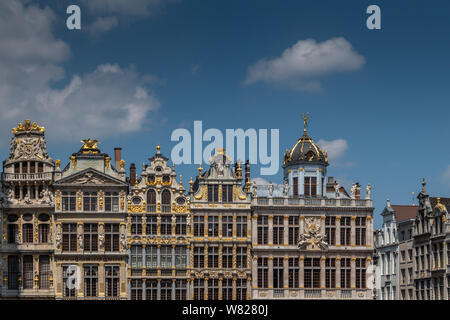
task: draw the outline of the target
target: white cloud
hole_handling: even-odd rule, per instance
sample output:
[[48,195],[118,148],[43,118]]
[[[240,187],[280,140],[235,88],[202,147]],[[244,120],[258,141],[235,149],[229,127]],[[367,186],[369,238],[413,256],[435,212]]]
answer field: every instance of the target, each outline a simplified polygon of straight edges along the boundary
[[103,33],[111,30],[118,26],[118,18],[115,16],[112,16],[108,17],[97,17],[95,21],[89,26],[89,31],[92,35],[97,36]]
[[[70,58],[70,48],[65,42],[55,37],[52,31],[52,24],[55,20],[55,15],[51,9],[23,3],[17,0],[0,1],[0,145],[5,145],[9,140],[11,128],[24,119],[30,119],[47,127],[47,134],[54,140],[74,139],[74,135],[100,137],[138,130],[148,122],[150,113],[159,107],[159,102],[148,87],[151,75],[140,75],[133,67],[123,68],[116,64],[102,64],[93,71],[82,75],[74,75],[69,79],[65,78],[65,71],[62,64]],[[61,81],[69,82],[65,86]]]
[[351,167],[356,164],[353,162],[348,162],[341,161],[349,147],[347,141],[344,139],[337,139],[329,141],[322,139],[320,139],[317,143],[322,149],[326,151],[328,156],[328,160],[331,165],[340,166]]
[[348,41],[341,37],[334,38],[318,43],[313,39],[301,40],[283,52],[280,57],[270,59],[264,58],[249,66],[244,84],[252,84],[260,81],[273,84],[284,85],[300,90],[309,91],[316,91],[321,89],[320,78],[327,75],[340,72],[353,71],[361,68],[365,62],[365,58],[353,50],[352,46]]

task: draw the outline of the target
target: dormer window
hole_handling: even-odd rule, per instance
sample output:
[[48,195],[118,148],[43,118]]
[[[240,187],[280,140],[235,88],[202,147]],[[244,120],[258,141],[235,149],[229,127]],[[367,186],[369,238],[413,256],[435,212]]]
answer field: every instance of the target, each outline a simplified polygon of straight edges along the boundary
[[170,181],[170,176],[168,175],[164,175],[162,179],[163,183],[169,183]]
[[232,202],[233,200],[233,185],[223,185],[222,188],[222,201],[225,202]]
[[153,175],[149,175],[147,179],[149,183],[155,183],[155,176]]
[[209,185],[207,186],[208,192],[208,202],[218,202],[218,190],[219,186],[217,185]]
[[305,192],[304,190],[304,195],[308,197],[312,197],[317,196],[317,178],[315,177],[305,177],[304,180],[304,186]]

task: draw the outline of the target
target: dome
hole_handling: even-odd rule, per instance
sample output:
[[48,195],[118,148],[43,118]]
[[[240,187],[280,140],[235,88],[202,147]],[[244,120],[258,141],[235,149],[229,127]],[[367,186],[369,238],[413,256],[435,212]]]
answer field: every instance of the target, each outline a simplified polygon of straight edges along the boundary
[[313,140],[312,138],[308,136],[305,127],[303,134],[303,136],[299,138],[297,142],[290,150],[286,150],[284,157],[283,163],[283,167],[300,164],[318,164],[328,166],[327,153],[320,148]]

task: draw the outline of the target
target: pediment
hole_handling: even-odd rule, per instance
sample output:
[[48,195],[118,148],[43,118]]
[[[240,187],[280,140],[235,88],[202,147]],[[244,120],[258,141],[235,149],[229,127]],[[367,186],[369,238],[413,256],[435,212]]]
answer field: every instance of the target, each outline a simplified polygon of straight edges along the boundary
[[93,168],[89,168],[63,178],[60,180],[55,182],[56,185],[66,185],[89,186],[99,186],[103,185],[114,186],[127,186],[127,183],[113,177],[105,174]]

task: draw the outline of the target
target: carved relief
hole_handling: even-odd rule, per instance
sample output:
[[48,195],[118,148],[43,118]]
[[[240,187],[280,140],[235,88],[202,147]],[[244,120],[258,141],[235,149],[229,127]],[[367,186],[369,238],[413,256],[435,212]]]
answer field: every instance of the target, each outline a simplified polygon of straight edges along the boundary
[[309,248],[312,249],[316,248],[325,249],[329,246],[324,240],[324,234],[321,227],[321,221],[320,217],[309,217],[305,219],[305,224],[304,233],[300,235],[298,246],[301,249]]

